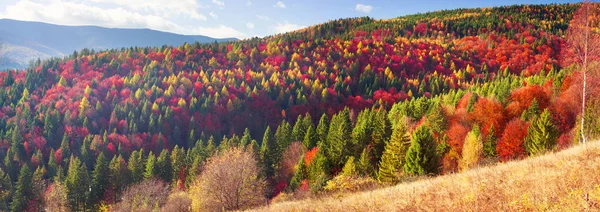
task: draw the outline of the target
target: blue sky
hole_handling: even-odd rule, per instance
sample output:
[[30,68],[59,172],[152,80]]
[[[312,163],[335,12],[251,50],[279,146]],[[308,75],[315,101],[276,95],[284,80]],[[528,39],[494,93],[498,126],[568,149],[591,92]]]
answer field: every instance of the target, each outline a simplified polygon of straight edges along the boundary
[[0,18],[6,18],[22,20],[35,21],[66,25],[93,25],[117,28],[146,28],[182,34],[206,35],[219,38],[228,37],[244,38],[269,35],[290,31],[334,19],[350,17],[369,16],[379,19],[385,19],[410,14],[446,9],[484,7],[518,4],[538,4],[578,2],[571,0],[461,0],[422,0],[418,1],[396,0],[306,0],[193,0],[0,0]]

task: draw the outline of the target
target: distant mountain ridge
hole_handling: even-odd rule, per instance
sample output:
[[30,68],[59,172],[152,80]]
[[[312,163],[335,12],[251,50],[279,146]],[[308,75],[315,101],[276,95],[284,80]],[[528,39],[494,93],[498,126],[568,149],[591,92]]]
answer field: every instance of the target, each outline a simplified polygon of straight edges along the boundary
[[191,43],[197,42],[204,43],[217,41],[218,42],[237,40],[236,38],[229,38],[219,39],[198,35],[183,35],[147,29],[131,29],[109,28],[94,26],[68,26],[51,24],[39,22],[34,22],[5,19],[0,19],[0,70],[15,68],[22,68],[26,67],[29,61],[39,58],[47,58],[67,55],[85,48],[100,50],[136,46],[144,47],[147,46],[180,45],[186,42]]

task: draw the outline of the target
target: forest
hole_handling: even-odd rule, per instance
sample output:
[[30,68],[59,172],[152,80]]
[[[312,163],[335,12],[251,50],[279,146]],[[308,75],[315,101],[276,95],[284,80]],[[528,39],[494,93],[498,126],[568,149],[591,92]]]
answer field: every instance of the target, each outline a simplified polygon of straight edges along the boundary
[[[598,18],[598,4],[590,5],[593,15],[582,12],[580,4],[554,4],[550,5],[522,5],[491,8],[447,10],[380,20],[366,17],[335,20],[289,33],[231,42],[204,44],[197,43],[149,48],[135,47],[102,51],[83,49],[67,57],[36,61],[26,70],[0,72],[0,211],[163,211],[240,210],[275,202],[338,191],[354,191],[376,186],[397,184],[417,177],[453,173],[484,165],[520,159],[568,147],[600,136],[600,97],[594,94],[600,91],[600,76],[592,68],[587,73],[579,70],[589,65],[577,59],[577,41],[570,36],[582,29],[573,27],[587,17]],[[597,26],[585,26],[594,34],[590,39],[598,44]],[[582,81],[587,83],[588,96],[582,95]],[[587,105],[582,113],[582,97]],[[599,58],[590,53],[590,60]]]

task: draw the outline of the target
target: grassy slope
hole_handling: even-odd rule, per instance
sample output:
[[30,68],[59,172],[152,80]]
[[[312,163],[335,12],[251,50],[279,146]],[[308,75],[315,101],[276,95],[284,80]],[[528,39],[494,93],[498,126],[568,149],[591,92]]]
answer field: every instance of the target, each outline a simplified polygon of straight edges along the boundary
[[494,166],[477,168],[463,173],[447,175],[372,191],[352,194],[332,196],[321,199],[311,199],[293,202],[285,202],[276,204],[260,209],[266,211],[406,211],[499,211],[585,211],[589,210],[596,211],[600,210],[600,142],[592,142],[585,146],[581,145],[559,152],[545,155],[524,160],[505,163]]

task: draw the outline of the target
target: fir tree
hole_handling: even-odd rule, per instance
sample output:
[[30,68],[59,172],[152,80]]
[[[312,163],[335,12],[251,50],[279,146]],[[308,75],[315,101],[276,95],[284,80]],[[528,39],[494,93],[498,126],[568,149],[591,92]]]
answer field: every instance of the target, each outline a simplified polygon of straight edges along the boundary
[[391,124],[387,116],[387,112],[384,107],[380,107],[374,115],[373,124],[373,130],[371,138],[372,138],[373,146],[372,151],[373,151],[372,155],[376,161],[379,161],[384,150],[386,144],[389,140],[391,135]]
[[317,140],[316,142],[321,145],[325,144],[326,139],[329,131],[329,120],[326,114],[323,114],[321,117],[316,129]]
[[0,211],[9,211],[9,203],[12,196],[12,192],[13,190],[12,186],[12,182],[9,176],[0,168]]
[[16,188],[14,194],[12,202],[10,204],[10,211],[24,211],[30,198],[32,197],[32,173],[27,165],[22,165],[16,184]]
[[155,169],[156,169],[158,173],[158,177],[162,180],[166,182],[171,182],[173,174],[173,170],[172,166],[169,152],[167,149],[163,149],[159,156],[158,156]]
[[270,127],[267,127],[264,133],[262,143],[260,150],[260,159],[262,164],[263,164],[265,175],[268,177],[272,177],[274,176],[275,164],[277,145],[272,137]]
[[[179,148],[175,146],[172,152],[171,157],[171,166],[173,171],[172,174],[172,181],[175,186],[178,182],[181,172],[186,170],[186,165],[187,163],[185,155],[185,151],[183,147]],[[184,175],[185,177],[185,172]]]
[[556,128],[553,122],[552,118],[548,109],[547,109],[536,119],[535,119],[528,129],[528,134],[524,142],[525,147],[527,151],[530,155],[535,155],[552,149],[556,146],[559,135],[559,132]]
[[307,130],[303,139],[303,144],[307,149],[311,149],[316,146],[317,139],[317,135],[315,130],[313,126],[309,126],[309,127]]
[[243,135],[240,141],[240,145],[244,147],[250,144],[252,140],[249,129],[247,128],[245,128]]
[[156,159],[153,152],[150,152],[147,159],[145,166],[145,169],[143,175],[146,180],[150,179],[154,177],[156,173],[155,166]]
[[109,164],[109,181],[114,193],[115,193],[115,198],[117,197],[116,195],[126,187],[128,183],[127,181],[128,177],[128,170],[125,164],[125,162],[122,156],[120,155],[115,155],[112,159]]
[[67,193],[70,204],[73,211],[81,211],[85,210],[85,206],[87,193],[89,189],[89,178],[88,174],[87,169],[83,163],[76,157],[71,156],[68,170],[67,175],[65,179],[65,185],[67,189]]
[[410,138],[405,124],[400,124],[393,130],[392,136],[390,140],[387,144],[384,151],[379,165],[379,169],[377,177],[379,182],[384,183],[396,183],[398,180],[398,173],[404,165],[404,161],[406,156],[406,152],[410,145]]
[[357,171],[355,158],[352,156],[350,156],[342,169],[342,175],[349,177],[353,177],[358,176],[358,171]]
[[361,154],[357,164],[357,170],[360,176],[372,176],[374,172],[374,168],[372,163],[371,160],[370,152],[369,148],[364,148]]
[[103,197],[105,192],[108,187],[109,181],[109,170],[107,162],[105,157],[103,153],[100,153],[96,159],[95,167],[92,173],[92,179],[90,188],[90,192],[88,196],[88,202],[90,206],[94,206],[99,203],[99,200]]
[[305,156],[304,154],[299,161],[297,165],[297,167],[298,167],[291,180],[289,186],[290,190],[293,191],[297,189],[301,184],[302,181],[307,178],[307,168],[304,160]]
[[134,184],[142,181],[144,177],[144,167],[145,169],[143,162],[143,150],[139,150],[141,151],[133,151],[130,156],[127,164],[129,172],[131,173],[131,183]]
[[412,136],[411,140],[411,144],[407,151],[404,167],[404,172],[407,174],[417,175],[432,174],[436,174],[439,169],[439,160],[437,155],[436,144],[430,129],[425,126],[419,126],[415,131]]
[[342,168],[346,159],[346,157],[350,155],[352,148],[347,145],[350,144],[351,136],[351,126],[349,112],[348,108],[335,115],[332,119],[331,125],[329,129],[329,133],[327,135],[327,139],[323,149],[332,168]]
[[497,153],[496,152],[496,146],[497,142],[496,141],[497,139],[495,135],[495,129],[494,125],[491,125],[489,131],[488,129],[488,134],[486,137],[484,144],[484,156],[489,158],[491,157],[495,157]]

